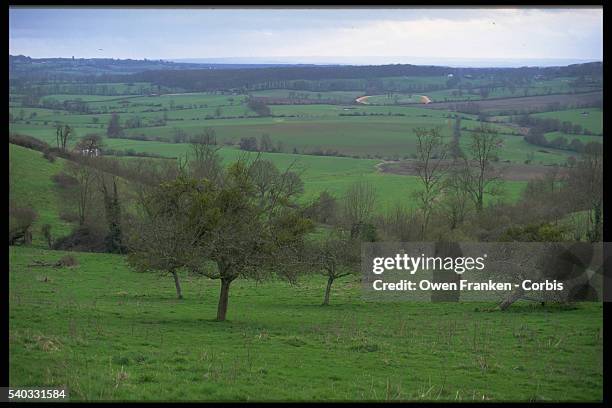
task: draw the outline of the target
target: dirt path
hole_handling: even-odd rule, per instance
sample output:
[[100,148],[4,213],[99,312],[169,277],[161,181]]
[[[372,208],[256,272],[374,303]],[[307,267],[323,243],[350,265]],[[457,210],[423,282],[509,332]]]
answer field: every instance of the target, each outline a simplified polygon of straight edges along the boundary
[[[424,95],[413,95],[420,98],[420,104],[429,104],[433,102],[428,96]],[[355,98],[355,102],[362,104],[369,104],[369,102],[367,102],[367,99],[372,96],[371,95],[369,96],[362,96],[356,99]]]
[[370,104],[367,102],[367,98],[371,97],[369,96],[363,96],[358,98],[355,100],[357,103],[366,104]]
[[382,160],[382,161],[376,164],[375,167],[377,171],[382,173],[389,172],[385,167],[385,165],[393,163],[400,163],[400,161],[390,160]]
[[428,104],[433,102],[428,96],[424,95],[414,95],[416,96],[420,98],[420,99],[419,103],[424,104]]

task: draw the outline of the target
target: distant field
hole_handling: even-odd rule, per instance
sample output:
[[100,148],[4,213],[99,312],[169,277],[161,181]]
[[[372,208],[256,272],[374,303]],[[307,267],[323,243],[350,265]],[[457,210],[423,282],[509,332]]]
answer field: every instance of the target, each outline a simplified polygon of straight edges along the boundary
[[287,98],[293,97],[301,99],[310,99],[314,100],[321,99],[336,99],[348,102],[348,103],[353,102],[355,98],[363,95],[363,91],[329,91],[325,92],[305,91],[282,89],[274,89],[270,90],[255,91],[251,93],[253,96],[262,97]]
[[[426,95],[434,102],[477,101],[486,100],[492,98],[511,98],[555,94],[561,94],[577,92],[587,92],[601,89],[601,85],[585,86],[577,87],[569,85],[573,78],[556,78],[552,80],[534,80],[527,84],[511,87],[496,86],[492,87],[487,86],[486,81],[478,80],[469,80],[462,78],[460,82],[464,88],[455,88],[439,90],[429,90],[415,91],[408,93],[392,93],[385,95],[373,95],[368,97],[368,103],[385,105],[419,103],[419,95]],[[481,93],[481,86],[485,85],[487,92],[486,94]]]
[[535,117],[550,118],[556,119],[560,121],[567,121],[582,126],[582,128],[588,130],[597,135],[602,134],[603,130],[603,113],[602,109],[594,108],[584,108],[582,109],[575,109],[549,112],[539,113],[530,115]]
[[548,141],[552,141],[558,137],[564,137],[567,141],[568,145],[572,140],[576,139],[580,140],[584,144],[591,142],[603,143],[604,139],[602,136],[596,136],[577,134],[569,134],[561,132],[550,132],[545,134],[545,136]]
[[[603,95],[602,91],[595,91],[586,93],[557,95],[547,95],[499,99],[497,100],[493,99],[481,100],[477,102],[482,111],[494,113],[495,112],[514,110],[520,111],[524,109],[545,109],[552,103],[558,102],[566,104],[593,103],[597,101],[603,100]],[[449,102],[435,102],[425,106],[430,109],[455,109],[461,103]]]
[[[364,157],[409,158],[416,153],[414,129],[420,127],[440,127],[444,135],[450,136],[453,123],[448,112],[408,107],[360,107],[356,109],[347,109],[332,105],[310,105],[306,106],[273,106],[274,114],[295,115],[297,117],[278,117],[230,119],[191,120],[189,110],[170,112],[169,118],[180,113],[186,116],[185,120],[170,121],[164,126],[124,129],[127,138],[163,139],[171,142],[179,131],[189,136],[200,133],[206,128],[214,129],[220,143],[228,142],[236,144],[243,137],[260,137],[267,133],[274,142],[281,142],[284,150],[290,153],[295,147],[300,153],[318,150],[334,150],[346,155]],[[9,131],[32,135],[52,144],[55,140],[54,119],[73,124],[78,138],[90,133],[105,134],[110,115],[75,115],[53,116],[53,112],[47,111],[38,113],[29,123],[13,123],[9,125]],[[523,156],[533,151],[533,147],[524,142],[517,145],[514,141],[508,145],[514,148],[503,149],[501,159],[524,161]],[[471,119],[472,115],[463,115],[462,127],[469,129],[477,127],[480,123]],[[503,133],[515,133],[516,129],[503,125],[494,125]],[[547,163],[554,154],[541,158]],[[509,141],[516,136],[501,136]],[[99,124],[92,123],[97,116]],[[559,156],[559,161],[565,160]],[[26,115],[32,114],[27,110]]]

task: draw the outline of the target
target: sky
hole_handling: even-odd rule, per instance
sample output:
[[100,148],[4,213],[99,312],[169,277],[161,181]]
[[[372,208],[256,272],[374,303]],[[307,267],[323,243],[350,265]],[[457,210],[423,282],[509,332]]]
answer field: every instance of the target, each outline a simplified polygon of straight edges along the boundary
[[188,60],[198,59],[223,62],[358,63],[434,63],[449,60],[477,61],[486,60],[544,60],[601,61],[603,57],[603,8],[491,8],[299,9],[121,8],[13,8],[9,9],[9,54],[26,55],[34,58],[53,57]]

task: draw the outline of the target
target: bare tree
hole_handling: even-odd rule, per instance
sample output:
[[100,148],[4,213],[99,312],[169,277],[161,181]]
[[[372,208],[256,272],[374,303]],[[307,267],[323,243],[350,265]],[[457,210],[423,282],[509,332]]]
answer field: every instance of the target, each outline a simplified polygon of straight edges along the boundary
[[342,231],[337,230],[329,236],[322,240],[312,241],[306,246],[305,257],[309,266],[327,277],[327,283],[324,296],[323,305],[329,305],[330,296],[332,285],[335,280],[343,277],[359,273],[360,257],[360,244],[359,240],[353,239],[347,234]]
[[462,224],[470,210],[470,199],[469,194],[463,186],[460,172],[453,168],[449,173],[445,181],[444,193],[440,203],[440,207],[443,217],[445,217],[451,230],[455,229]]
[[64,169],[64,173],[71,178],[76,181],[73,187],[67,189],[66,193],[73,195],[76,203],[79,225],[84,225],[88,214],[93,194],[94,185],[95,169],[94,169],[86,164],[91,159],[83,158],[80,163],[72,161],[67,161]]
[[463,164],[460,173],[462,187],[469,195],[474,204],[477,211],[481,212],[484,205],[484,198],[485,194],[497,194],[500,180],[499,172],[493,167],[492,162],[497,158],[497,154],[502,145],[502,140],[499,136],[497,131],[489,125],[484,124],[472,131],[470,142],[466,153],[463,160]]
[[421,229],[421,237],[424,238],[426,233],[430,217],[436,202],[443,191],[444,185],[443,181],[449,167],[447,162],[448,148],[438,128],[427,129],[417,128],[415,130],[417,141],[417,152],[416,171],[424,189],[416,193],[419,201],[419,206],[423,214],[423,221]]
[[189,165],[192,175],[197,178],[205,178],[216,184],[222,182],[222,160],[219,154],[221,147],[217,145],[215,133],[213,129],[206,129],[203,133],[192,138],[190,146],[190,156],[188,160]]
[[367,182],[360,181],[353,184],[348,190],[344,198],[344,213],[345,221],[347,222],[351,232],[351,237],[354,238],[358,236],[364,224],[370,220],[376,203],[376,190],[373,185]]
[[58,149],[66,150],[67,143],[74,135],[74,131],[72,127],[66,124],[67,125],[56,124],[56,141]]
[[566,194],[573,203],[576,209],[588,210],[589,222],[589,229],[587,233],[589,241],[593,242],[597,242],[602,239],[603,213],[603,152],[601,144],[595,143],[590,143],[585,146],[584,151],[579,161],[570,170],[567,180]]

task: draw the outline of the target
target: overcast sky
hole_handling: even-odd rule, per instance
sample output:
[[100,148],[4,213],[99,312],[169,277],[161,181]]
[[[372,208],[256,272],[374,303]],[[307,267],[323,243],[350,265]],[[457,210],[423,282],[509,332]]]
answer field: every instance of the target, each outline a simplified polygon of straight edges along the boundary
[[603,14],[601,8],[513,9],[492,8],[416,9],[177,9],[11,8],[9,15],[9,52],[13,55],[21,54],[33,57],[57,57],[159,59],[219,58],[320,57],[327,59],[354,59],[375,56],[386,62],[407,62],[398,60],[397,56],[418,57],[424,60],[444,58],[487,59],[549,59],[603,60]]

